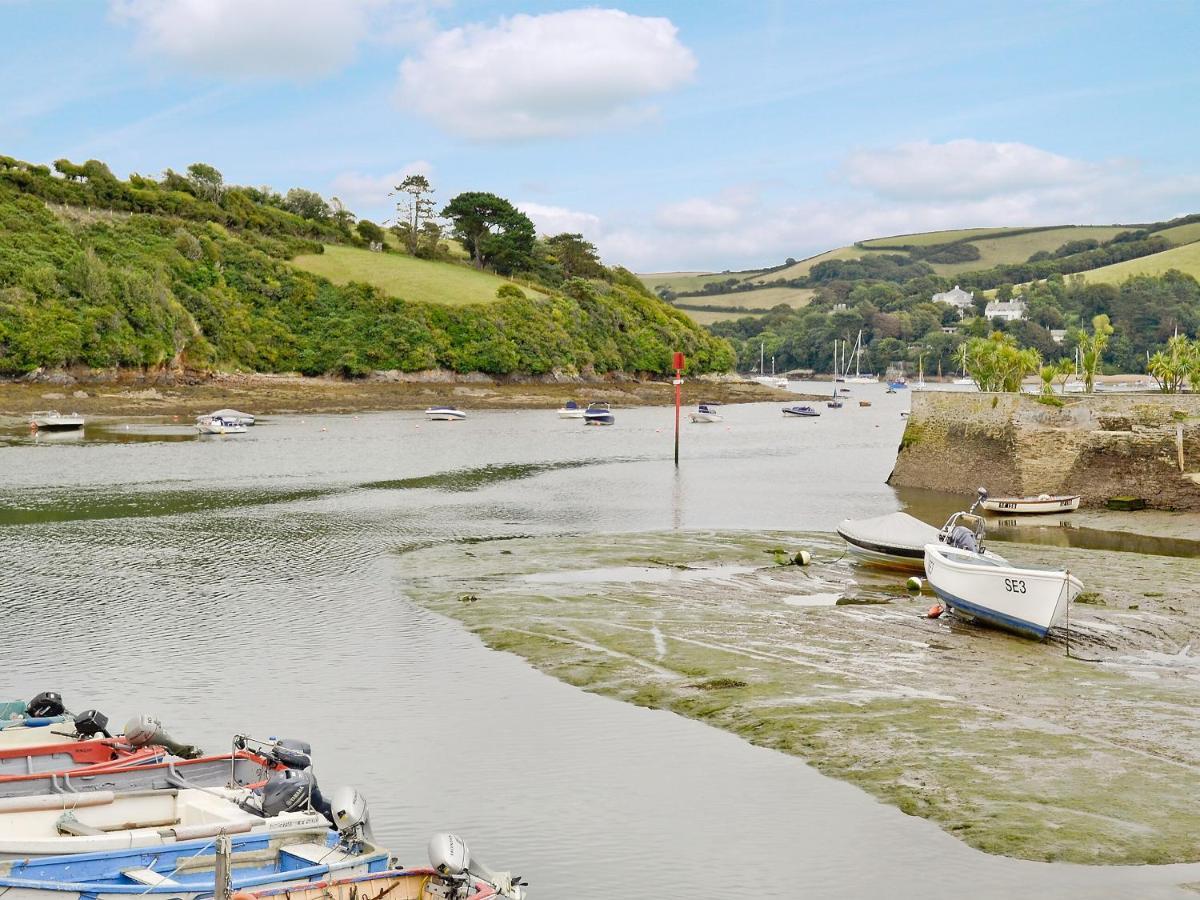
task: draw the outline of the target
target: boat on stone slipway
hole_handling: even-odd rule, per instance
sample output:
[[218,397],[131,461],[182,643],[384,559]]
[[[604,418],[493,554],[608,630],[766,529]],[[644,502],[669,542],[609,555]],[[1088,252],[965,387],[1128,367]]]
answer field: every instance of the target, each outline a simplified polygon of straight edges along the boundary
[[696,423],[717,423],[723,421],[723,416],[717,411],[716,404],[708,403],[702,403],[698,405],[697,409],[689,414],[691,422]]
[[[924,563],[927,580],[940,599],[960,617],[1005,630],[1026,637],[1042,640],[1063,617],[1069,606],[1083,589],[1082,582],[1067,570],[1018,565],[980,552],[984,526],[982,517],[969,512],[954,514],[939,533],[939,540],[926,545]],[[981,499],[987,496],[981,488]]]

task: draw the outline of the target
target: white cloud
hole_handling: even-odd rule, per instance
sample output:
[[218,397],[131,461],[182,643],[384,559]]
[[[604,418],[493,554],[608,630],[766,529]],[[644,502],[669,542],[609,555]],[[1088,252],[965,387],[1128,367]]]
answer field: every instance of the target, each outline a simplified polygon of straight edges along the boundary
[[373,36],[394,40],[405,33],[426,34],[427,4],[416,0],[218,0],[108,0],[112,18],[135,26],[139,48],[190,70],[225,78],[268,77],[305,79],[328,74],[351,62],[360,43]]
[[693,53],[678,40],[677,29],[668,19],[634,16],[616,9],[582,9],[538,15],[519,15],[504,19],[494,26],[470,25],[441,32],[401,66],[400,101],[453,134],[480,140],[508,140],[572,135],[642,118],[653,112],[646,99],[688,82],[697,66]]
[[408,175],[419,174],[430,177],[434,169],[428,161],[419,160],[410,163],[400,169],[379,175],[373,175],[352,171],[339,174],[330,182],[330,193],[343,201],[346,206],[357,213],[363,210],[375,211],[395,204],[393,199],[389,199],[389,195]]
[[513,204],[531,218],[539,234],[550,236],[562,233],[582,233],[587,239],[595,240],[602,230],[601,221],[599,217],[590,213],[572,210],[567,208],[523,201]]
[[937,144],[926,141],[908,143],[881,150],[864,150],[853,153],[843,166],[844,177],[852,185],[867,189],[882,197],[897,199],[975,199],[1043,187],[1060,187],[1085,183],[1103,172],[1103,165],[1064,156],[1022,143],[978,141],[968,138]]
[[706,198],[691,198],[686,200],[661,206],[655,216],[655,222],[661,227],[672,230],[690,232],[716,232],[725,230],[738,224],[742,217],[742,210],[728,202],[716,201]]

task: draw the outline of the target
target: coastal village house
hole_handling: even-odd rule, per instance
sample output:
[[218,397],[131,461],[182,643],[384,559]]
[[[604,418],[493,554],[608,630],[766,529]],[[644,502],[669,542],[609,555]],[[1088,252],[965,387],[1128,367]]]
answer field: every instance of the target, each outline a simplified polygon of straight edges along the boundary
[[988,303],[985,310],[985,316],[988,320],[998,318],[1008,322],[1019,320],[1024,318],[1026,308],[1023,299],[1018,297],[1008,301],[1001,301],[995,300]]
[[960,286],[956,284],[952,290],[933,294],[931,298],[932,302],[945,304],[955,307],[959,312],[961,318],[973,308],[974,293],[962,290]]

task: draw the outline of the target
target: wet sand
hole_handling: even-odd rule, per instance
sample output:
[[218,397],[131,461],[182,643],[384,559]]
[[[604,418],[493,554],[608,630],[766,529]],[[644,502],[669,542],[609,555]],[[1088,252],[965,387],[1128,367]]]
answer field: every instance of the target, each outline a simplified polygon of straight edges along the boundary
[[[91,416],[196,416],[227,406],[259,415],[422,409],[434,404],[451,403],[464,409],[497,408],[553,409],[570,399],[585,403],[595,400],[609,401],[615,407],[666,405],[674,403],[674,389],[670,381],[599,381],[554,383],[465,380],[445,381],[352,381],[294,376],[228,375],[186,383],[76,383],[63,385],[21,382],[0,382],[0,415],[25,420],[32,410],[55,408]],[[685,380],[682,397],[686,406],[708,401],[723,404],[768,401],[794,401],[818,398],[772,388],[753,382],[697,378]]]
[[[1068,627],[1041,644],[956,620],[923,618],[934,597],[905,591],[902,575],[852,566],[836,536],[815,533],[661,532],[594,538],[526,539],[420,549],[401,557],[406,593],[430,608],[460,620],[495,648],[518,653],[539,669],[586,690],[695,718],[761,745],[798,756],[912,815],[923,816],[980,850],[1028,859],[1100,864],[1200,861],[1200,815],[1193,789],[1200,771],[1200,595],[1200,559],[1006,543],[1002,552],[1017,562],[1070,567],[1089,591],[1072,608]],[[802,547],[814,553],[809,567],[777,564]]]

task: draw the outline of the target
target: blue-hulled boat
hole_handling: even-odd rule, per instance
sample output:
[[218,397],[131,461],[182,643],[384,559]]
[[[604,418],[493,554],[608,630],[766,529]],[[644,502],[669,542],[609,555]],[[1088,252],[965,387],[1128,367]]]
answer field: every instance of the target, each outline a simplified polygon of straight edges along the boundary
[[[115,900],[145,895],[183,900],[207,900],[213,896],[215,883],[215,838],[206,838],[143,849],[110,851],[0,862],[0,894],[8,900]],[[391,865],[390,853],[367,842],[346,847],[337,832],[319,828],[280,833],[238,834],[230,835],[232,891],[261,889],[385,871]]]
[[801,417],[816,417],[821,413],[809,405],[796,405],[782,408],[782,412],[784,416]]
[[908,385],[906,381],[902,379],[894,381],[888,381],[888,389],[893,392],[902,389],[907,389]]
[[615,419],[607,402],[592,402],[583,413],[584,424],[600,426],[603,425],[614,425]]

